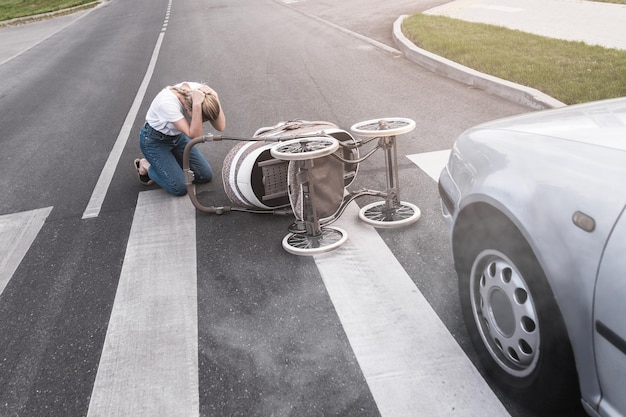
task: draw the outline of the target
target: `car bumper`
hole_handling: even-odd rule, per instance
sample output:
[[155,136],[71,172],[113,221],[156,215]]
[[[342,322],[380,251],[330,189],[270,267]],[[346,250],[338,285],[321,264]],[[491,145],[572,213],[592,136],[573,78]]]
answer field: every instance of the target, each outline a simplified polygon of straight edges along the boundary
[[451,223],[453,218],[457,211],[459,199],[459,190],[449,173],[448,166],[441,171],[438,183],[438,189],[441,200],[441,205],[443,217],[449,222]]

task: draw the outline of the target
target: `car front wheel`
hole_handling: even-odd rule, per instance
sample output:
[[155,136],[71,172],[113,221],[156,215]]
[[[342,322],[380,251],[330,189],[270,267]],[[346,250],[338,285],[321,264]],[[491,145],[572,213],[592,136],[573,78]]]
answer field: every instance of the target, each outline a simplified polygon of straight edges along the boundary
[[560,312],[545,275],[530,247],[520,233],[509,223],[495,221],[474,222],[455,246],[455,262],[459,280],[459,291],[462,310],[471,339],[480,360],[488,374],[498,381],[507,393],[524,404],[538,410],[552,410],[568,408],[577,405],[578,384],[572,352]]

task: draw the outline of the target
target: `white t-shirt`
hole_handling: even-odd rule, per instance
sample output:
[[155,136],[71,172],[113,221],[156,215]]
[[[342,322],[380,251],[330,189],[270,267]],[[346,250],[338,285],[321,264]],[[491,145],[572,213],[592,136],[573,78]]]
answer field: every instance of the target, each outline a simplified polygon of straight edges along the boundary
[[[146,114],[146,121],[151,127],[160,132],[167,135],[177,135],[181,133],[172,123],[185,117],[182,105],[177,96],[170,89],[169,85],[159,92],[152,102]],[[174,87],[181,87],[184,83],[188,84],[191,90],[198,89],[203,84],[194,82],[181,82]]]

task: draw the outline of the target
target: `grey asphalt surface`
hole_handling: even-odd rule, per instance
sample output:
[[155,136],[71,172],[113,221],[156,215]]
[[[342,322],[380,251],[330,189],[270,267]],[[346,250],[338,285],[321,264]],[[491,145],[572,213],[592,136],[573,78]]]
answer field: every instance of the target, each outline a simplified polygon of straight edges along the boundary
[[[16,46],[17,44],[18,49],[13,49],[12,53],[9,50],[8,58],[0,58],[0,64],[11,59],[11,57],[19,55],[22,51],[27,50],[30,46],[25,46],[19,47],[19,44],[23,41],[30,39],[31,45],[35,45],[48,36],[57,32],[72,23],[72,19],[79,19],[91,12],[84,12],[65,18],[60,18],[42,22],[39,24],[34,23],[26,26],[11,28],[6,28],[0,29],[0,52],[4,51],[10,45]],[[370,32],[363,30],[372,27],[367,23],[376,18],[372,15],[367,16],[368,19],[357,21],[359,19],[355,19],[354,24],[352,21],[347,23],[346,27],[355,32],[372,38],[386,45],[393,45],[393,43],[388,41],[392,36],[391,26],[397,17],[406,12],[411,13],[411,10],[404,10],[395,14],[389,21],[388,31],[382,32],[383,31],[374,30]],[[221,220],[219,225],[210,225],[208,220],[204,218],[200,219],[202,226],[198,228],[203,235],[200,236],[199,241],[202,242],[212,242],[212,236],[229,236],[228,230],[234,230],[236,227],[229,228],[228,222],[235,222],[240,220],[232,216],[231,218],[225,218]],[[340,25],[344,16],[340,13],[330,13],[323,18],[331,22],[337,25]],[[350,0],[341,4],[342,13],[348,13],[349,11],[348,3],[352,3],[353,8],[357,2]],[[298,263],[302,260],[298,259],[290,259],[290,262],[289,266],[293,266],[293,269],[297,269]],[[315,6],[311,3],[301,2],[302,3],[295,4],[294,7]],[[71,232],[67,230],[67,241],[73,241],[70,235],[75,233],[75,229],[71,228]],[[209,253],[210,251],[215,249],[207,244],[207,248],[202,248],[201,253]],[[111,217],[115,217],[116,224],[124,221],[119,219],[119,213],[111,214]],[[75,249],[76,253],[80,253],[80,245],[77,240],[73,245]],[[201,316],[211,318],[211,311],[202,311]],[[258,120],[252,120],[247,127],[254,126],[259,127]],[[106,245],[106,241],[101,244],[107,247],[104,249],[114,250],[113,245]],[[240,294],[237,294],[237,297],[231,297],[238,303],[245,304],[240,302]],[[409,254],[404,254],[400,257],[405,259],[415,254],[411,253]],[[385,10],[389,13],[389,17],[393,11],[386,8],[390,6],[385,3]],[[232,97],[228,97],[228,91],[223,94],[227,99],[230,98],[232,102],[236,101]],[[201,336],[208,338],[208,330],[205,330],[203,334],[201,331]],[[272,290],[262,286],[266,293],[261,292],[261,295],[268,293]],[[85,271],[85,276],[88,274],[93,275],[93,270]],[[274,230],[273,223],[267,226],[268,229]],[[94,227],[92,224],[81,226],[85,228]],[[216,258],[220,258],[221,252],[217,256],[213,256],[212,261]],[[205,304],[211,307],[204,307],[208,309],[215,308],[208,303]],[[246,240],[250,241],[253,239],[253,235],[248,237]],[[224,282],[222,280],[215,279],[218,286],[220,282]],[[228,401],[224,400],[226,402],[235,404],[238,401]],[[352,120],[359,120],[357,119],[346,116],[347,119]],[[125,166],[130,167],[130,161],[126,161],[129,163],[125,163]],[[273,222],[273,220],[262,220],[268,223]],[[215,269],[215,265],[210,265],[211,270]],[[373,7],[361,6],[369,10]],[[224,275],[228,276],[228,274],[218,274],[220,278]],[[286,282],[285,285],[294,285],[290,282]],[[256,301],[258,297],[253,295],[253,300]],[[94,251],[97,252],[99,257],[103,254],[98,251]],[[418,189],[421,187],[406,187],[409,188]],[[241,236],[234,237],[230,236],[234,239],[238,238],[241,239]],[[224,251],[222,258],[226,258],[226,254]],[[369,172],[370,178],[375,173]],[[241,264],[237,262],[233,262],[230,259],[230,263]],[[330,339],[322,336],[319,339]],[[309,293],[311,292],[308,288],[305,292]],[[389,236],[394,237],[390,233],[385,235]],[[459,86],[455,86],[455,93]],[[244,226],[241,230],[248,230]],[[7,33],[12,33],[12,35],[4,35]],[[260,220],[255,220],[259,223],[263,222]],[[251,275],[253,279],[255,274],[251,273]],[[177,36],[174,32],[171,36]],[[443,136],[447,136],[452,137],[452,135],[442,135]],[[21,32],[23,35],[16,35]],[[208,329],[209,326],[203,323]],[[251,105],[256,104],[251,101]],[[391,114],[396,114],[394,110]],[[225,233],[220,233],[224,229]],[[250,129],[241,129],[247,131]],[[96,231],[90,233],[96,234]],[[205,267],[204,269],[209,269],[209,267]],[[68,343],[65,340],[64,338],[64,343]],[[128,37],[132,39],[132,35]],[[248,112],[248,114],[252,114],[252,112]],[[78,254],[75,258],[79,258]],[[225,389],[224,392],[229,393]],[[397,7],[393,10],[398,10]],[[227,273],[230,270],[226,269]],[[205,290],[205,292],[211,292],[206,290]],[[318,4],[317,6],[323,7]],[[430,289],[433,293],[434,290]],[[362,3],[366,3],[368,0]],[[334,20],[330,20],[331,17]],[[233,119],[237,119],[235,116]],[[424,135],[428,137],[428,134]],[[61,213],[63,210],[59,210]],[[409,249],[407,246],[407,252]],[[254,266],[254,263],[250,264]],[[431,281],[435,282],[437,281],[433,280]],[[205,320],[208,322],[211,320]],[[327,327],[331,329],[331,326]],[[425,254],[424,257],[427,257]],[[105,7],[106,3],[104,3]],[[245,105],[244,101],[243,105]],[[209,393],[208,395],[213,393]]]
[[[405,56],[430,70],[536,109],[558,107],[564,104],[539,91],[480,73],[429,53],[415,46],[402,35],[400,25],[407,13],[423,12],[428,14],[448,16],[469,21],[498,25],[544,36],[573,41],[580,41],[609,48],[626,49],[626,5],[590,1],[566,0],[458,0],[443,4],[433,1],[432,5],[421,3],[418,9],[413,1],[402,0],[381,4],[377,2],[375,7],[368,7],[361,2],[347,1],[339,5],[295,0],[285,3],[295,9],[351,31],[356,35],[372,39],[382,47],[398,48]],[[92,9],[23,25],[0,27],[0,65],[19,55],[92,11]],[[99,7],[107,5],[105,0]],[[355,15],[354,9],[361,12]]]
[[[401,1],[374,7],[358,5],[351,1],[342,2],[341,6],[295,0],[291,6],[389,46],[396,47],[409,59],[434,72],[534,109],[560,107],[565,105],[540,91],[481,73],[418,48],[403,35],[400,29],[403,17],[419,12],[435,15],[441,15],[473,22],[492,24],[544,36],[571,41],[578,41],[610,48],[626,49],[626,5],[578,0],[457,0],[443,4],[434,4],[430,8],[422,2],[418,11],[414,2]],[[388,24],[388,30],[381,29],[386,25],[374,25],[374,21]],[[372,12],[354,13],[354,10],[372,10]],[[399,15],[391,21],[391,15],[395,11]]]
[[11,25],[0,27],[0,65],[1,65],[18,56],[71,24],[93,10],[93,9],[77,12],[67,15],[55,17],[29,23]]

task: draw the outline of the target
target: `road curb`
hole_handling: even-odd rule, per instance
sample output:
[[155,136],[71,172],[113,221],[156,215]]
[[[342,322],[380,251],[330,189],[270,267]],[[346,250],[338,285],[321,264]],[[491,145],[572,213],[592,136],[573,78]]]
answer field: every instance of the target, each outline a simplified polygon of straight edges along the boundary
[[0,22],[0,27],[12,26],[30,23],[42,20],[49,19],[60,16],[65,15],[84,10],[97,7],[101,2],[103,0],[97,0],[92,2],[77,6],[55,11],[51,12],[28,16],[21,17],[8,20]]
[[562,107],[567,105],[541,92],[541,91],[486,74],[477,71],[419,48],[405,37],[401,29],[402,23],[408,15],[402,15],[393,24],[393,37],[396,45],[406,58],[422,66],[431,71],[463,83],[483,90],[534,109],[544,109]]

